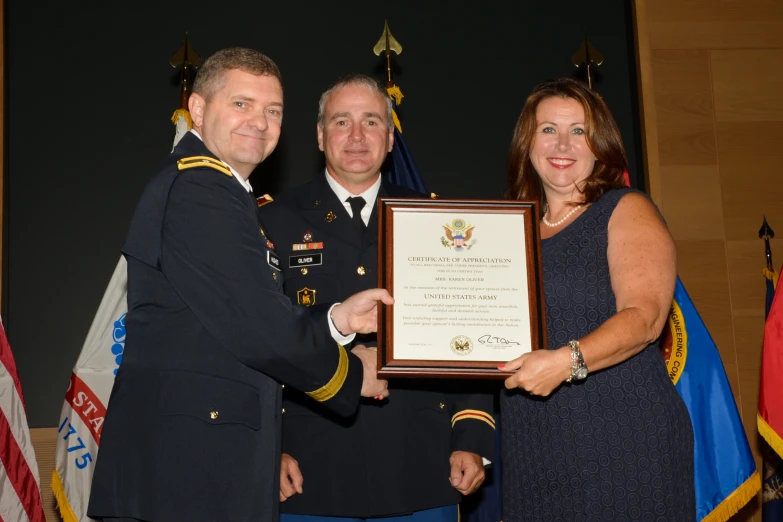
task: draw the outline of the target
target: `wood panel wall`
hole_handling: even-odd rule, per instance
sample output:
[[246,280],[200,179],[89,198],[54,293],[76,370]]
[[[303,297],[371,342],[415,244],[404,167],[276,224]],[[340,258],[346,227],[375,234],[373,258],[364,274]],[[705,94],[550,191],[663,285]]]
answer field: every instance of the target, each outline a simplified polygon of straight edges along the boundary
[[[761,345],[763,335],[765,284],[761,271],[765,264],[763,241],[757,235],[765,214],[771,227],[783,238],[783,176],[780,172],[783,156],[783,4],[779,0],[634,0],[648,186],[652,197],[662,210],[676,242],[680,276],[719,348],[760,471],[763,445],[756,428]],[[731,520],[760,522],[760,496]],[[783,259],[783,240],[772,241],[773,255],[778,270]]]

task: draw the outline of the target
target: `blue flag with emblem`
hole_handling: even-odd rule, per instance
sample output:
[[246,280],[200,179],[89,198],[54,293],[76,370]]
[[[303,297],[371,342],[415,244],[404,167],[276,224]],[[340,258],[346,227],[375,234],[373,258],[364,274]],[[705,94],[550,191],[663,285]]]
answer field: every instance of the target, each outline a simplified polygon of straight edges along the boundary
[[[478,492],[463,498],[460,508],[460,520],[464,522],[499,522],[502,516],[501,464],[500,457],[500,416],[495,412],[495,454],[492,458],[491,468],[487,471],[487,477]],[[392,117],[394,124],[394,144],[385,171],[386,177],[390,182],[425,194],[429,193],[425,183],[402,136],[402,131],[396,108],[401,103],[403,96],[399,88],[395,85],[386,89],[392,101],[393,107]]]
[[670,377],[688,409],[694,429],[694,462],[697,520],[704,522],[725,522],[751,499],[760,490],[760,479],[730,386],[717,348],[678,276],[668,323],[663,335],[661,347]]

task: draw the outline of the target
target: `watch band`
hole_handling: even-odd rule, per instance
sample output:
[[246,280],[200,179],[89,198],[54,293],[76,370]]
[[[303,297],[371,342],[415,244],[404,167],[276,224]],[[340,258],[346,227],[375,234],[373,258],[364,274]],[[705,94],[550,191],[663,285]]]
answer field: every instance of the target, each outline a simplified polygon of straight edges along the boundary
[[579,347],[580,345],[579,340],[572,340],[567,343],[571,349],[571,373],[565,382],[570,383],[576,380],[581,380],[587,377],[588,369],[584,361],[583,355]]

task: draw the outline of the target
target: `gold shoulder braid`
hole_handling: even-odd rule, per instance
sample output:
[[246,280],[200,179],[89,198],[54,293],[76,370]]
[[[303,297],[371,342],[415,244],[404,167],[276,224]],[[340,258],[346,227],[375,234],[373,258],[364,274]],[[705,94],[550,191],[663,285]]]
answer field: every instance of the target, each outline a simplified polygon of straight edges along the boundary
[[186,170],[186,169],[204,167],[214,169],[232,178],[232,174],[228,165],[214,158],[206,156],[192,156],[194,157],[189,157],[178,160],[177,165],[179,171]]

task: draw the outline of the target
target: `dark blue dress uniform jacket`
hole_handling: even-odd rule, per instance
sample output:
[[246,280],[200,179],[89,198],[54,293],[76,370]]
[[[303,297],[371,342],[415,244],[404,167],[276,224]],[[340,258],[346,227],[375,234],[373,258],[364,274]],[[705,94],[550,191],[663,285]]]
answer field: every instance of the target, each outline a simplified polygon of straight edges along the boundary
[[[363,518],[410,512],[459,503],[461,495],[449,484],[451,451],[464,450],[492,458],[494,445],[494,429],[491,423],[492,393],[478,393],[479,382],[407,379],[390,380],[390,397],[383,401],[363,399],[357,415],[341,418],[300,394],[286,387],[284,396],[283,451],[297,459],[304,477],[303,494],[293,496],[281,505],[281,512],[286,513]],[[360,233],[321,173],[315,181],[283,193],[259,209],[261,220],[281,257],[285,275],[285,292],[294,302],[327,303],[341,300],[358,291],[377,286],[377,213],[374,207],[365,235]],[[423,197],[407,189],[383,182],[378,197]],[[305,245],[307,233],[311,244],[324,243],[320,249],[294,250],[294,244]],[[375,334],[363,344],[375,345]],[[462,420],[452,422],[457,414]]]
[[180,141],[163,170],[149,183],[135,212],[123,251],[128,263],[128,290],[127,341],[123,361],[112,390],[93,482],[88,513],[92,517],[131,517],[149,521],[276,521],[278,509],[282,382],[304,391],[331,411],[345,416],[356,410],[362,379],[361,362],[331,339],[324,307],[313,309],[293,305],[281,291],[282,276],[268,262],[269,248],[258,223],[256,202],[195,135],[189,134]]

